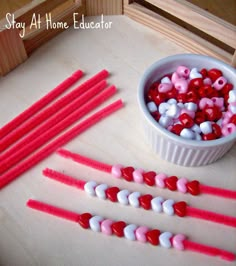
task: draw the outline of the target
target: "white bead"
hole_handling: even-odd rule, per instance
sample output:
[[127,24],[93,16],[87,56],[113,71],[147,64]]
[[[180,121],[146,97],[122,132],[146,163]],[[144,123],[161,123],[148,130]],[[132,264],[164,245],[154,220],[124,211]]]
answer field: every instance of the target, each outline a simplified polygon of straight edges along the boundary
[[147,106],[148,110],[152,113],[157,111],[158,109],[156,105],[153,101],[149,102],[148,101]]
[[186,109],[192,111],[196,112],[196,111],[198,108],[197,104],[196,104],[193,102],[187,102],[189,103],[185,103],[184,105]]
[[182,109],[185,107],[183,103],[179,102],[176,104]]
[[170,240],[173,235],[172,233],[168,232],[163,232],[159,237],[159,241],[161,246],[165,248],[170,248],[171,246],[171,242]]
[[236,114],[236,102],[232,103],[230,103],[228,107],[229,110],[234,114]]
[[90,217],[89,224],[91,229],[96,232],[100,232],[101,231],[101,227],[100,224],[102,220],[103,222],[103,218],[100,216],[95,216],[91,218]]
[[168,103],[164,102],[160,104],[158,108],[159,113],[161,114],[165,114],[168,109],[170,105]]
[[169,108],[166,112],[166,116],[168,116],[172,118],[177,118],[179,116],[180,112],[180,107],[175,103],[173,104],[171,104]]
[[203,134],[207,134],[212,133],[212,125],[210,121],[205,121],[201,123],[200,126],[201,131]]
[[221,127],[222,127],[222,123],[223,119],[221,117],[216,123]]
[[202,138],[200,134],[196,132],[195,133],[195,140],[199,141],[203,139]]
[[159,120],[160,121],[158,121],[161,126],[165,128],[166,128],[171,125],[172,125],[173,121],[173,119],[171,117],[162,115]]
[[177,100],[173,98],[171,98],[166,102],[171,105],[173,104],[177,104]]
[[234,89],[235,90],[230,90],[229,92],[229,96],[228,103],[231,103],[236,102],[236,90]]
[[125,238],[132,241],[136,240],[135,231],[138,227],[138,226],[134,224],[131,224],[127,225],[124,229],[124,234]]
[[163,211],[162,202],[163,204],[164,200],[162,197],[156,197],[151,200],[151,204],[152,210],[159,213]]
[[139,199],[139,198],[141,195],[141,193],[139,192],[134,192],[132,193],[128,196],[129,204],[134,207],[137,208],[140,206]]
[[161,83],[172,83],[169,77],[165,76],[167,77],[163,77],[161,80]]
[[180,136],[187,139],[194,139],[195,135],[195,134],[191,129],[185,128],[181,130],[183,131],[180,132]]
[[198,72],[197,68],[192,68],[190,72],[190,76],[189,74],[190,80],[193,79],[198,78],[202,78],[202,75]]
[[105,191],[107,190],[108,186],[107,184],[102,184],[98,185],[95,189],[95,192],[98,198],[102,199],[106,199],[106,195]]
[[199,133],[200,134],[202,132],[200,126],[196,124],[194,124],[191,128],[191,130],[195,132],[195,133]]
[[97,187],[97,183],[94,181],[91,181],[87,182],[84,186],[84,191],[91,196],[95,196],[96,195],[95,190],[96,185]]
[[119,191],[117,195],[117,198],[118,202],[124,205],[128,205],[129,204],[128,197],[128,195],[131,193],[127,190],[126,189]]
[[174,200],[170,199],[166,200],[165,200],[162,205],[163,209],[163,212],[168,215],[170,215],[170,216],[174,214],[174,210],[173,205],[175,203]]

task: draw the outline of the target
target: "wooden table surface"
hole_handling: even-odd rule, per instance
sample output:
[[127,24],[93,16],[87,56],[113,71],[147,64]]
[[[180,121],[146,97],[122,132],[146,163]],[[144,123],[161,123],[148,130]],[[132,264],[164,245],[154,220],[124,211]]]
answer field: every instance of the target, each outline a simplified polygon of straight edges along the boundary
[[[124,220],[129,223],[157,228],[175,233],[187,234],[191,240],[236,252],[236,229],[191,218],[169,217],[165,215],[112,203],[87,196],[84,192],[57,183],[42,176],[42,170],[47,167],[78,177],[119,186],[133,191],[137,190],[143,193],[148,193],[178,200],[185,200],[192,206],[226,214],[236,216],[236,202],[205,195],[197,197],[144,186],[113,179],[107,174],[92,170],[53,154],[0,192],[0,266],[53,265],[77,265],[81,266],[90,265],[114,266],[123,265],[180,265],[184,266],[207,265],[233,265],[218,258],[210,257],[188,251],[182,252],[112,237],[82,229],[75,224],[28,209],[25,205],[29,198],[37,199],[78,212],[89,212],[116,220]],[[137,103],[137,85],[144,70],[155,61],[169,55],[187,52],[161,35],[123,16],[105,17],[105,21],[112,21],[112,28],[108,30],[81,30],[69,29],[39,49],[23,64],[0,80],[0,127],[17,115],[53,88],[77,69],[83,69],[86,74],[82,80],[86,80],[104,67],[112,73],[108,81],[116,85],[120,91],[108,103],[120,98],[126,103],[124,108],[74,139],[64,147],[68,149],[108,163],[119,163],[179,176],[186,177],[190,180],[196,179],[205,184],[236,190],[236,180],[235,169],[236,150],[235,146],[220,160],[210,165],[196,168],[181,167],[164,161],[150,149],[146,143],[140,121],[140,115]],[[100,21],[100,17],[87,19],[91,21]]]

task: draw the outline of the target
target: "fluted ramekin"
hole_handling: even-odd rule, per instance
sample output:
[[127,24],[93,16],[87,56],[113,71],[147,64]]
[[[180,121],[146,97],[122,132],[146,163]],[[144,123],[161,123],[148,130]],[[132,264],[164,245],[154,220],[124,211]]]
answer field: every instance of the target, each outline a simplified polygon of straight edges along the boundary
[[236,87],[236,70],[232,67],[219,60],[208,56],[192,54],[179,54],[177,55],[171,56],[161,59],[150,66],[143,74],[139,83],[138,90],[138,101],[143,121],[143,125],[147,141],[151,146],[154,151],[160,155],[160,157],[172,163],[184,166],[199,166],[209,164],[221,158],[233,146],[236,139],[236,132],[224,137],[215,140],[203,141],[189,140],[172,133],[158,124],[152,116],[147,108],[145,100],[145,96],[150,86],[153,82],[158,80],[167,74],[174,72],[178,66],[183,65],[189,67],[190,69],[196,67],[197,69],[208,68],[206,69],[216,68],[221,70],[225,78]]

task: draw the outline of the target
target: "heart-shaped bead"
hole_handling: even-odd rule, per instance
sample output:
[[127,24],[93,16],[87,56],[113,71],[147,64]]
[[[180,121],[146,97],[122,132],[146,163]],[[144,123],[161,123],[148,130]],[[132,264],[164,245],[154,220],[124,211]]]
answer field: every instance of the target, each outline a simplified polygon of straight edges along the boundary
[[193,79],[198,78],[202,78],[202,75],[198,72],[197,68],[192,68],[189,75],[190,80]]
[[231,103],[236,102],[236,89],[232,90],[229,91],[229,96],[228,103]]
[[155,246],[156,246],[160,243],[159,242],[160,231],[156,229],[155,229],[148,231],[146,234],[147,239],[149,243]]
[[171,83],[171,81],[169,77],[167,76],[166,76],[161,79],[161,83]]
[[158,91],[161,93],[165,93],[170,91],[173,87],[173,84],[171,83],[161,83],[158,87]]
[[95,189],[97,185],[98,184],[94,181],[88,181],[90,182],[86,182],[86,184],[84,186],[84,191],[91,196],[95,196],[96,195],[95,190]]
[[106,195],[109,200],[113,202],[117,202],[117,195],[120,190],[118,187],[111,187],[106,190]]
[[112,231],[115,235],[119,237],[123,237],[124,235],[124,228],[126,227],[126,223],[123,221],[118,221],[114,223],[111,226]]
[[140,195],[139,200],[141,207],[145,209],[145,210],[149,210],[151,207],[151,200],[153,199],[152,195],[148,194],[146,194],[141,196]]
[[222,76],[222,72],[220,70],[216,69],[213,68],[213,69],[208,70],[208,75],[212,81],[213,82],[215,82],[217,79],[218,78]]
[[177,187],[178,191],[182,193],[186,193],[187,192],[187,188],[186,185],[188,182],[189,181],[185,178],[180,178],[177,182]]
[[168,189],[172,191],[178,190],[177,189],[177,184],[178,178],[175,176],[171,176],[165,179],[165,184]]
[[156,173],[154,171],[151,171],[147,172],[143,174],[143,178],[146,185],[147,184],[149,186],[154,186],[155,184],[155,179]]
[[137,225],[133,224],[131,224],[127,225],[124,229],[124,234],[125,238],[132,241],[136,240],[135,231],[137,229]]
[[166,115],[172,118],[177,118],[179,115],[181,110],[179,106],[176,104],[171,104],[169,108],[166,112]]
[[130,166],[129,166],[125,168],[124,168],[121,170],[123,178],[127,181],[129,182],[133,181],[133,176],[134,168]]
[[187,205],[185,201],[182,201],[174,203],[173,207],[174,209],[175,214],[179,216],[180,217],[182,217],[186,216],[187,209]]
[[159,105],[158,110],[160,114],[165,114],[166,112],[169,108],[170,104],[165,102],[163,102]]
[[139,168],[140,169],[135,169],[133,173],[133,178],[134,182],[142,184],[143,182],[143,176],[144,170]]
[[159,241],[161,246],[165,248],[170,248],[171,246],[171,241],[172,233],[168,232],[163,232],[159,237]]
[[187,80],[183,79],[180,79],[175,82],[175,87],[178,91],[180,94],[185,93],[187,92],[188,88],[188,84]]
[[172,216],[174,214],[174,210],[173,205],[175,203],[174,200],[170,199],[168,199],[164,201],[162,205],[163,209],[163,212],[168,215]]
[[152,199],[151,202],[151,206],[153,211],[160,213],[163,211],[162,202],[163,204],[164,200],[162,197],[156,197]]
[[84,229],[88,229],[90,227],[89,225],[89,221],[92,217],[93,216],[89,213],[84,213],[80,215],[78,221],[78,222],[82,228],[83,227]]
[[155,180],[156,186],[161,188],[165,188],[165,180],[167,177],[168,176],[162,173],[160,173],[156,175]]
[[95,192],[98,198],[102,199],[106,199],[106,191],[108,187],[108,185],[106,184],[102,184],[98,185],[95,189]]
[[186,238],[186,236],[182,234],[178,234],[174,236],[172,240],[173,247],[177,249],[178,250],[184,250],[184,244],[183,242]]
[[137,228],[135,232],[136,239],[141,242],[145,243],[147,240],[146,233],[148,232],[149,228],[145,226],[141,226]]
[[109,219],[104,219],[106,220],[102,221],[101,226],[101,232],[105,234],[106,235],[112,235],[112,230],[111,226],[113,223],[113,221]]
[[176,70],[177,74],[182,77],[187,78],[188,78],[190,73],[190,69],[186,68],[188,67],[182,66],[178,66]]
[[129,203],[130,205],[136,208],[137,208],[140,206],[139,199],[140,195],[141,197],[141,193],[139,192],[132,192],[128,197]]
[[187,190],[190,194],[194,195],[198,195],[200,194],[200,190],[199,181],[195,180],[194,181],[188,182],[186,186],[187,186]]
[[100,225],[103,220],[104,219],[100,216],[92,216],[94,217],[90,218],[89,223],[91,229],[96,232],[100,232],[101,230],[101,225]]
[[128,205],[129,204],[128,197],[128,195],[131,193],[127,190],[125,189],[120,191],[119,191],[117,195],[118,202],[124,205]]
[[119,178],[121,178],[122,174],[121,169],[123,169],[123,166],[119,164],[115,164],[117,165],[112,166],[111,173],[114,177]]

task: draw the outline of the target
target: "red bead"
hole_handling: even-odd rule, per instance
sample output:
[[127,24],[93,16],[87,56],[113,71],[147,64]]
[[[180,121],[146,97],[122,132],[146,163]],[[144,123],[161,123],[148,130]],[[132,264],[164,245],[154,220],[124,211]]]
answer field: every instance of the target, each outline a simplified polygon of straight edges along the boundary
[[229,123],[232,123],[236,125],[236,114],[233,114],[229,121]]
[[179,118],[180,121],[182,125],[186,128],[191,128],[194,124],[194,120],[186,113],[184,113],[180,115]]
[[158,87],[160,84],[160,83],[156,81],[157,82],[152,83],[152,84],[149,89],[149,92],[151,90],[158,91]]
[[173,133],[177,135],[180,135],[180,133],[183,129],[185,127],[181,124],[176,124],[172,126],[171,131]]
[[204,85],[200,87],[199,91],[199,95],[203,98],[203,97],[207,97],[207,98],[213,93],[214,89],[211,85]]
[[152,195],[148,194],[146,194],[139,197],[139,202],[142,208],[146,209],[144,210],[149,210],[151,207],[151,200],[153,199]]
[[156,173],[153,171],[149,171],[151,172],[147,172],[143,174],[143,179],[145,183],[149,186],[154,186],[155,184],[155,179]]
[[122,175],[125,180],[129,182],[133,181],[133,176],[134,168],[129,166],[130,167],[128,167],[121,169]]
[[216,79],[222,76],[222,72],[218,69],[211,69],[208,71],[208,75],[212,81],[213,82],[215,82]]
[[207,69],[204,68],[200,70],[200,73],[202,76],[204,80],[208,75],[208,73]]
[[123,237],[124,235],[124,228],[126,227],[126,223],[123,221],[118,221],[114,223],[111,226],[112,231],[115,235],[119,237]]
[[178,91],[174,88],[170,90],[171,91],[166,92],[166,95],[167,99],[176,98],[176,97],[178,93]]
[[206,116],[205,115],[202,111],[197,111],[195,114],[195,118],[194,119],[195,123],[199,125],[200,124],[206,120]]
[[199,195],[200,193],[200,186],[199,181],[195,180],[194,181],[188,182],[186,186],[187,188],[187,190],[190,194],[195,195]]
[[174,203],[173,207],[176,215],[180,216],[178,217],[182,217],[186,216],[187,210],[187,205],[185,201],[179,201],[181,202]]
[[192,102],[197,103],[197,102],[199,98],[198,94],[196,90],[190,89],[192,90],[189,90],[186,94],[186,102]]
[[160,243],[159,242],[160,231],[156,229],[152,229],[154,230],[151,230],[146,233],[146,237],[149,243],[155,246],[156,246]]
[[153,101],[154,101],[154,100],[158,94],[158,91],[154,90],[149,90],[147,94],[147,96],[148,100]]
[[233,88],[233,84],[229,83],[225,83],[227,84],[218,92],[220,92],[222,97],[224,97],[224,95],[228,94],[230,90],[231,91]]
[[171,176],[167,178],[164,180],[166,186],[169,190],[173,191],[177,190],[177,184],[178,178],[175,176]]
[[205,114],[207,120],[210,121],[216,121],[220,119],[222,115],[222,113],[217,106],[213,106],[211,107],[207,107],[203,109],[203,111]]
[[187,99],[186,94],[182,93],[180,95],[179,93],[176,97],[177,101],[181,103],[186,103],[186,97]]
[[154,111],[156,112],[151,113],[152,117],[157,121],[159,121],[161,115],[158,111]]
[[111,187],[107,189],[106,192],[105,192],[108,199],[113,202],[117,202],[117,195],[120,190],[118,187]]
[[79,225],[85,229],[88,229],[90,227],[89,222],[89,221],[92,217],[93,216],[89,213],[84,213],[80,215],[78,219],[78,223],[81,224]]
[[217,138],[215,133],[211,132],[213,133],[203,134],[202,136],[202,140],[206,141],[213,140]]
[[166,94],[165,93],[161,93],[157,92],[159,93],[153,98],[153,101],[157,104],[155,105],[160,105],[160,103],[164,102],[167,98]]
[[191,89],[198,90],[202,85],[203,87],[203,79],[201,78],[197,78],[190,80],[189,85],[189,89]]
[[212,127],[213,133],[215,134],[216,138],[220,138],[222,134],[221,129],[221,128],[218,124],[214,123],[213,122]]

